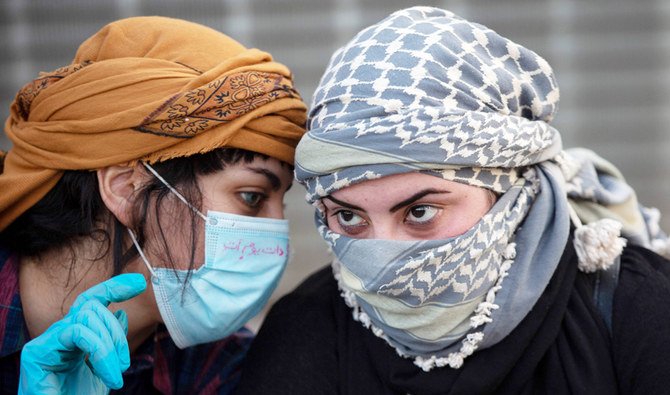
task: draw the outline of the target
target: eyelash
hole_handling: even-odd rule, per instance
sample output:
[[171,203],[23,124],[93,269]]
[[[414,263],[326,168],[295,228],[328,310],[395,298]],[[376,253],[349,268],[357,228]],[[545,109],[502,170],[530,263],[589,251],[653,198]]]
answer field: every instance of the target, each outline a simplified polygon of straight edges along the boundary
[[[338,226],[343,229],[346,233],[351,234],[355,234],[360,233],[367,222],[363,217],[350,210],[346,209],[335,209],[329,217],[336,221]],[[360,218],[362,223],[357,225],[349,225],[343,224],[341,220],[341,216],[346,213],[348,213],[356,216]]]
[[350,214],[357,217],[361,218],[363,221],[367,222],[362,216],[350,210],[342,209],[343,210],[338,210],[333,213],[334,218],[335,217],[339,220],[343,214]]
[[412,211],[420,208],[424,208],[428,210],[434,210],[433,216],[427,220],[423,221],[410,221],[416,226],[424,226],[432,223],[439,214],[441,209],[431,205],[425,204],[420,204],[415,206],[409,207],[406,212],[405,217],[406,219],[412,212]]
[[[427,226],[434,222],[437,217],[440,213],[441,209],[431,205],[425,204],[418,204],[420,205],[411,206],[405,211],[404,222],[411,226],[419,228]],[[367,221],[360,215],[348,209],[340,209],[335,211],[329,216],[333,217],[340,227],[349,234],[361,233],[363,227],[367,225]],[[421,208],[425,208],[428,210],[434,210],[433,216],[427,220],[422,222],[420,221],[415,221],[407,220],[407,217],[412,214],[412,211]],[[346,225],[341,222],[341,214],[348,213],[361,218],[362,222],[361,224],[353,225]]]
[[[242,191],[244,192],[239,192],[239,196],[242,203],[248,207],[253,209],[257,209],[261,207],[267,199],[267,195],[263,193],[259,192],[251,191]],[[244,195],[253,195],[256,197],[258,197],[258,201],[254,204],[255,203],[249,203],[244,197]]]

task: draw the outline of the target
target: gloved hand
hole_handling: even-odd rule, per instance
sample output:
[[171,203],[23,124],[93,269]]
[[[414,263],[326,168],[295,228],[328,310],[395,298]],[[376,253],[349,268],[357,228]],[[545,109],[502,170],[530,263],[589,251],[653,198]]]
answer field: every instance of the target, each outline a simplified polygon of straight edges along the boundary
[[147,286],[143,275],[136,273],[120,274],[92,287],[78,296],[66,316],[53,324],[42,334],[26,344],[22,350],[20,372],[19,394],[108,394],[109,388],[116,389],[121,388],[123,384],[122,374],[130,365],[130,357],[126,335],[128,328],[127,315],[122,309],[113,314],[106,307],[112,302],[122,302],[142,293]]

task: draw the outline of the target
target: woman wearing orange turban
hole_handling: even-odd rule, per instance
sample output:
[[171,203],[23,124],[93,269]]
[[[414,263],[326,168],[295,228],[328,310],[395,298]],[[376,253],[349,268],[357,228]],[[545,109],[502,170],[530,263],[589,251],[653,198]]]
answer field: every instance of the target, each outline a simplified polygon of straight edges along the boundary
[[135,393],[164,392],[227,393],[237,381],[239,364],[252,335],[241,326],[261,309],[276,285],[287,261],[288,223],[283,218],[283,196],[291,183],[294,148],[304,131],[305,105],[293,87],[290,71],[263,51],[248,49],[223,34],[194,23],[163,17],[136,17],[113,22],[83,42],[70,65],[42,75],[19,90],[4,129],[13,145],[9,152],[0,154],[0,380],[4,389],[26,393],[106,393],[110,388]]

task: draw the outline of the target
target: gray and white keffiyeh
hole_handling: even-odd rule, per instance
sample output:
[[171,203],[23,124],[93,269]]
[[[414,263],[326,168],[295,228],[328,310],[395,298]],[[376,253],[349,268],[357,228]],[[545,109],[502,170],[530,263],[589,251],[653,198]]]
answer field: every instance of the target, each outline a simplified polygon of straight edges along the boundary
[[[560,259],[569,236],[571,207],[568,203],[566,185],[571,186],[571,205],[580,206],[579,200],[599,203],[592,189],[607,189],[624,181],[618,177],[606,186],[591,178],[580,178],[581,169],[594,165],[587,159],[580,160],[562,151],[560,134],[549,124],[557,108],[559,93],[550,65],[538,55],[483,26],[465,20],[448,11],[426,7],[414,7],[396,12],[362,31],[333,55],[313,98],[308,130],[296,149],[296,179],[306,187],[308,200],[318,208],[315,216],[318,229],[335,254],[333,268],[345,301],[354,311],[354,317],[425,370],[447,365],[457,369],[474,350],[492,346],[509,334],[534,305],[548,283]],[[347,186],[388,175],[417,171],[493,190],[501,196],[498,201],[473,229],[453,239],[410,242],[386,240],[355,240],[331,232],[326,224],[319,199]],[[630,199],[618,189],[614,193],[617,199]]]

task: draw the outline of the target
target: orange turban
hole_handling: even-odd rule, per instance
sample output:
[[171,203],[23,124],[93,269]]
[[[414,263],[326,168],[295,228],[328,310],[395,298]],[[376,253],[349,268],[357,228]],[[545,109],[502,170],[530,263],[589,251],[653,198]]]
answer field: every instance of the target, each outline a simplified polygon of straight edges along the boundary
[[254,49],[248,49],[225,35],[204,26],[181,20],[162,17],[136,17],[113,22],[85,41],[79,48],[71,65],[42,75],[21,89],[12,104],[4,129],[14,146],[0,161],[0,229],[6,228],[11,222],[46,195],[55,185],[65,170],[93,170],[112,165],[131,163],[139,160],[154,162],[205,152],[221,147],[235,147],[265,154],[293,164],[294,148],[304,131],[306,107],[292,84],[291,73],[285,66],[273,61],[270,54]]

